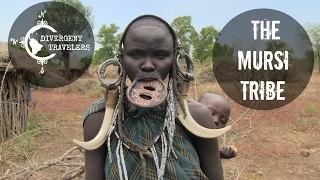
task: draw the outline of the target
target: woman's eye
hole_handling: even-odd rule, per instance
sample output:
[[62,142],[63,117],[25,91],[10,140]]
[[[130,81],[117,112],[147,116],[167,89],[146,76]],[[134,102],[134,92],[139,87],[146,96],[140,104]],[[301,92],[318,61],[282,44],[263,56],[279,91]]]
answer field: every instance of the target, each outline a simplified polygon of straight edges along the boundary
[[137,59],[141,57],[142,56],[138,53],[133,53],[131,54],[132,58]]
[[157,56],[158,59],[164,59],[165,57],[164,53],[158,53]]
[[163,59],[167,57],[168,55],[168,53],[160,51],[158,52],[157,52],[153,55],[158,59]]

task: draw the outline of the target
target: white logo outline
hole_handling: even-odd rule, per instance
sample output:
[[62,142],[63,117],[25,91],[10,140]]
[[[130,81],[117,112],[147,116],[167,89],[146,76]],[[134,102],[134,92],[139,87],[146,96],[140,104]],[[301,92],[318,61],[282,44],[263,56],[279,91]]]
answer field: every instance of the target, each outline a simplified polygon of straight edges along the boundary
[[48,25],[44,25],[41,24],[37,25],[31,28],[27,33],[24,39],[25,48],[28,54],[33,58],[37,60],[37,62],[41,61],[40,62],[43,67],[44,62],[52,58],[57,54],[55,53],[54,53],[48,56],[44,57],[39,57],[35,55],[30,51],[28,43],[28,39],[30,38],[30,34],[31,34],[36,31],[42,28],[45,28],[50,30],[54,33],[57,33],[57,31],[52,27]]

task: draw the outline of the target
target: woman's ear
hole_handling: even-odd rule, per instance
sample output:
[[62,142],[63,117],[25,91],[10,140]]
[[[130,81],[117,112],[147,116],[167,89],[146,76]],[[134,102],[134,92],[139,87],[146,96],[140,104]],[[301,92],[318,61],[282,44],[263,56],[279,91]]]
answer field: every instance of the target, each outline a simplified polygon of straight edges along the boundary
[[[123,46],[121,45],[118,49],[116,53],[116,55],[115,59],[116,59],[121,63],[122,63],[123,55]],[[118,75],[120,75],[121,71],[120,67],[119,69],[118,67]],[[121,44],[123,44],[122,42]]]

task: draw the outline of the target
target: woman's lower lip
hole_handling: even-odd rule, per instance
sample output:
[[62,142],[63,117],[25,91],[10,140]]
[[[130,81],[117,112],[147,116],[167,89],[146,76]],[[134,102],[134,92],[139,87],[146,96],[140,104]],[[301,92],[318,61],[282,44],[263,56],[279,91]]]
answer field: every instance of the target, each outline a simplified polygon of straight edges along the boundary
[[139,108],[152,108],[156,107],[162,103],[166,100],[167,92],[165,85],[163,81],[158,79],[148,77],[148,78],[139,79],[132,82],[132,83],[125,92],[130,103]]

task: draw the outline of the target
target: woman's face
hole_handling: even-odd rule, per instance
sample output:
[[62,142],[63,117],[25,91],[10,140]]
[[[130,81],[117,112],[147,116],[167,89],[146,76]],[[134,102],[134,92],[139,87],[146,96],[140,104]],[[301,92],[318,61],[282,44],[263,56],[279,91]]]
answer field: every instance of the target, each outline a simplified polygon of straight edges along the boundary
[[135,80],[144,79],[160,79],[164,80],[169,73],[173,63],[173,39],[171,34],[169,30],[167,29],[155,26],[140,26],[136,27],[130,27],[126,35],[124,43],[123,60],[124,67],[126,72],[128,76],[131,81]]

